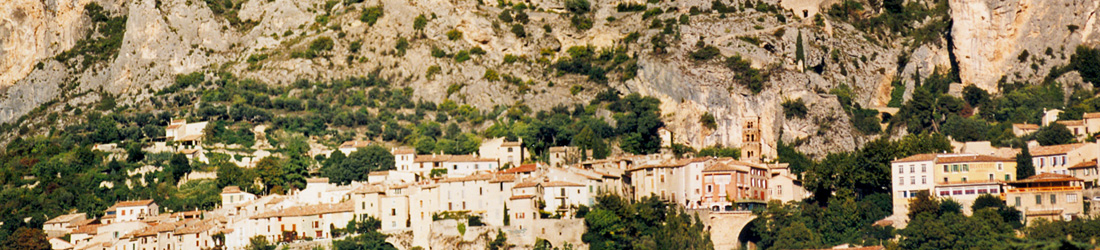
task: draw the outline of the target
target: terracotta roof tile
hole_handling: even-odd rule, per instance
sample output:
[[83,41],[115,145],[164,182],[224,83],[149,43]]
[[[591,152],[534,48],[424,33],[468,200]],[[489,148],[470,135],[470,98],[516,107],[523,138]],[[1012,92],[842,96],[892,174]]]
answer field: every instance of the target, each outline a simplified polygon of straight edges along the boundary
[[518,167],[510,168],[503,171],[503,173],[509,174],[520,173],[528,173],[533,172],[538,169],[536,164],[523,164]]
[[1015,161],[1015,159],[1004,158],[986,155],[970,155],[968,156],[950,156],[938,157],[934,162],[938,164],[943,163],[949,163],[972,162],[1004,162]]
[[552,182],[547,182],[543,183],[544,188],[545,187],[583,187],[586,185],[571,182],[563,181],[550,181]]
[[1011,184],[1024,183],[1031,183],[1052,182],[1075,181],[1081,181],[1083,180],[1069,175],[1058,174],[1052,173],[1041,173],[1022,180],[1013,181],[1007,182]]
[[404,154],[414,154],[417,152],[413,149],[409,148],[403,148],[405,147],[401,148],[397,148],[393,150],[393,154],[395,155]]
[[530,199],[535,197],[535,195],[514,195],[510,197],[510,200],[525,199]]
[[1100,118],[1100,112],[1086,112],[1088,113],[1084,113],[1083,116],[1084,119],[1095,118]]
[[1096,159],[1092,159],[1090,160],[1081,162],[1072,166],[1066,169],[1076,169],[1089,168],[1093,168],[1097,167],[1097,161]]
[[914,155],[907,157],[895,160],[894,163],[903,162],[908,162],[927,161],[931,161],[935,159],[936,159],[937,154],[916,154],[918,155]]
[[516,176],[514,175],[503,174],[499,175],[494,175],[490,181],[488,182],[493,183],[510,182],[514,182],[516,178]]
[[227,186],[222,189],[222,193],[225,194],[239,193],[243,193],[239,187],[237,186]]
[[477,181],[484,181],[491,180],[493,176],[491,174],[481,173],[477,173],[479,174],[474,174],[463,177],[453,178],[447,178],[440,181],[442,183],[456,182]]
[[1064,121],[1057,121],[1057,123],[1062,124],[1066,126],[1082,126],[1084,125],[1084,121],[1082,120],[1066,120]]
[[1045,156],[1052,155],[1065,154],[1078,148],[1086,146],[1086,143],[1074,143],[1072,144],[1067,144],[1044,146],[1035,147],[1029,149],[1029,153],[1033,156]]
[[354,211],[354,205],[351,201],[337,204],[331,204],[311,205],[291,207],[280,210],[267,212],[251,217],[254,219],[258,219],[276,217],[294,217],[315,215],[345,212],[350,212]]
[[67,214],[58,216],[45,222],[45,224],[58,223],[68,222],[72,222],[77,219],[82,220],[87,217],[85,213],[74,213],[72,214]]
[[116,203],[113,207],[118,208],[123,207],[142,206],[146,206],[154,203],[154,201],[150,199],[148,200],[147,200],[125,201]]
[[371,145],[371,142],[367,141],[359,141],[355,140],[357,141],[347,141],[343,143],[338,147],[341,148],[359,148],[366,147]]
[[1035,124],[1028,124],[1024,123],[1026,124],[1012,124],[1013,127],[1018,129],[1029,130],[1035,130],[1039,129],[1039,125]]

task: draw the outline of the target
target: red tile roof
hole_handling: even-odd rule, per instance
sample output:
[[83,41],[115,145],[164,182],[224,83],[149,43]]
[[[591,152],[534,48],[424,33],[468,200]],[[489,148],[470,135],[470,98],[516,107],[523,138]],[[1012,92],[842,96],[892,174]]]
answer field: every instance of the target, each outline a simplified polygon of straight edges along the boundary
[[1012,124],[1014,128],[1025,130],[1036,130],[1040,127],[1036,124]]
[[914,155],[907,157],[895,160],[894,163],[905,162],[929,161],[936,159],[936,154],[916,154],[918,155]]
[[1097,167],[1097,160],[1095,159],[1090,159],[1092,160],[1084,161],[1068,168],[1066,169],[1076,169],[1089,168],[1093,168]]
[[1004,158],[986,155],[970,155],[968,156],[950,156],[938,157],[934,162],[938,164],[943,163],[950,163],[973,162],[1004,162],[1015,161],[1015,159]]
[[522,173],[528,173],[533,172],[538,169],[536,164],[523,164],[518,167],[510,168],[503,171],[503,173],[507,174]]
[[351,201],[337,204],[331,204],[311,205],[292,207],[280,210],[267,212],[251,217],[254,219],[258,219],[276,217],[294,217],[315,215],[345,212],[354,212],[354,205]]
[[1075,181],[1081,181],[1083,180],[1069,175],[1058,174],[1052,173],[1041,173],[1022,180],[1013,181],[1007,182],[1011,184],[1024,183],[1033,183],[1052,182]]
[[1084,119],[1095,118],[1100,118],[1100,112],[1087,112],[1089,113],[1084,113],[1083,116]]
[[552,182],[547,182],[543,183],[544,188],[545,187],[585,187],[583,186],[585,185],[576,183],[564,181],[550,181]]
[[143,206],[147,206],[154,203],[154,201],[150,199],[148,200],[147,200],[125,201],[116,203],[113,207],[118,208],[122,207]]
[[1071,144],[1066,144],[1045,146],[1041,146],[1029,149],[1029,153],[1033,156],[1043,156],[1064,154],[1082,147],[1086,146],[1086,143],[1075,143]]

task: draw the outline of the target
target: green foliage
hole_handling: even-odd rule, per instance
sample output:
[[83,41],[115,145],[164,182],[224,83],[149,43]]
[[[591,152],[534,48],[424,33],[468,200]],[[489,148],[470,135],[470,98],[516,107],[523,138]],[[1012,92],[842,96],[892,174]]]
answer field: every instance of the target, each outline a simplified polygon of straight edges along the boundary
[[954,140],[963,142],[976,141],[984,141],[990,139],[989,132],[993,129],[988,122],[977,118],[978,117],[965,118],[951,114],[944,124],[942,130],[945,135],[951,136]]
[[373,26],[384,14],[383,6],[379,5],[377,6],[373,6],[364,8],[360,17],[360,21],[367,23],[368,26]]
[[511,32],[517,37],[522,38],[527,37],[527,34],[522,24],[515,24],[511,26]]
[[584,217],[586,230],[581,239],[589,245],[590,249],[598,250],[609,249],[714,249],[709,234],[704,228],[698,217],[694,217],[674,207],[670,207],[658,198],[652,196],[644,198],[632,204],[622,197],[611,195],[602,195],[596,198],[597,202]]
[[55,59],[66,64],[68,67],[76,68],[76,62],[69,59],[80,58],[80,71],[85,70],[92,66],[114,59],[118,54],[126,28],[126,24],[127,16],[123,15],[115,16],[105,11],[101,6],[94,2],[90,2],[84,6],[85,13],[87,13],[91,20],[91,28],[88,33],[68,50],[58,54]]
[[741,149],[734,147],[725,147],[721,145],[715,145],[700,149],[696,156],[701,157],[730,157],[736,159],[740,159],[741,155]]
[[707,112],[700,116],[699,123],[704,127],[712,130],[717,128],[717,123],[714,115],[713,115],[708,112]]
[[1017,58],[1019,62],[1023,63],[1024,62],[1030,57],[1030,53],[1025,49],[1019,54]]
[[389,250],[394,250],[398,249],[386,241],[388,235],[380,233],[381,223],[378,219],[364,215],[360,216],[364,216],[358,221],[353,224],[349,223],[349,225],[354,225],[356,229],[348,228],[359,235],[347,237],[341,240],[333,240],[333,248],[337,250],[357,250],[366,249]]
[[486,69],[486,70],[484,74],[483,79],[485,79],[491,82],[494,81],[499,81],[500,79],[499,75],[498,74],[495,70],[491,69]]
[[739,55],[735,55],[726,59],[725,65],[734,73],[734,80],[739,84],[747,88],[752,91],[752,93],[757,94],[763,90],[767,76],[756,69],[751,67],[751,61],[744,59]]
[[1060,123],[1051,123],[1050,125],[1042,127],[1035,133],[1035,139],[1039,144],[1044,146],[1066,144],[1075,142],[1075,137],[1066,126]]
[[498,15],[498,19],[506,23],[510,23],[513,22],[513,18],[510,9],[505,9]]
[[652,17],[657,16],[663,13],[663,10],[660,8],[654,7],[656,8],[651,8],[647,10],[643,13],[642,18],[643,20],[648,19]]
[[1093,86],[1100,86],[1100,49],[1087,47],[1083,45],[1079,45],[1076,49],[1074,55],[1070,57],[1070,62],[1074,69],[1078,71],[1085,82],[1089,82],[1093,84]]
[[404,56],[409,46],[409,43],[407,39],[403,37],[399,37],[396,43],[395,44],[396,56]]
[[[553,65],[554,68],[563,73],[586,75],[589,81],[600,83],[605,83],[608,81],[606,74],[619,68],[623,64],[634,60],[627,52],[626,47],[620,47],[597,51],[593,46],[573,46],[568,49],[569,56],[560,58]],[[623,72],[630,72],[629,67],[624,67]]]
[[457,30],[458,29],[450,29],[446,34],[449,40],[454,41],[462,38],[463,37],[463,33],[462,32]]
[[462,50],[457,52],[454,56],[454,58],[455,62],[460,63],[464,62],[470,59],[470,54],[467,50]]
[[[487,245],[488,250],[497,250],[506,249],[510,247],[507,243],[507,239],[505,235],[502,230],[498,229],[498,232],[496,236],[493,241],[492,241]],[[509,217],[510,216],[505,216],[505,218]]]
[[804,119],[808,113],[808,109],[802,99],[800,98],[794,100],[788,100],[784,101],[781,105],[783,109],[785,117],[789,119],[795,118]]
[[423,14],[419,14],[414,20],[414,26],[413,26],[415,30],[421,31],[425,28],[428,21],[428,20]]
[[708,61],[719,56],[720,56],[720,52],[718,48],[712,45],[705,45],[697,50],[690,53],[689,56],[693,59],[699,61]]
[[1016,155],[1017,168],[1016,175],[1017,180],[1022,180],[1035,175],[1035,169],[1031,154],[1029,152],[1029,147],[1025,146],[1021,148],[1021,152]]
[[354,181],[365,181],[369,173],[373,171],[381,171],[394,169],[394,160],[392,154],[386,149],[380,146],[372,145],[355,151],[342,160],[338,160],[339,157],[333,157],[325,161],[322,167],[321,172],[322,176],[328,177],[330,182],[336,184],[345,185]]
[[576,15],[582,15],[586,14],[590,11],[591,5],[588,0],[566,0],[564,3],[566,10]]
[[[821,161],[811,165],[803,174],[804,187],[814,195],[814,200],[821,202],[826,202],[835,194],[854,194],[862,196],[878,193],[889,193],[890,179],[890,161],[916,154],[949,151],[953,148],[945,136],[938,134],[910,134],[897,141],[882,138],[866,143],[862,149],[852,152],[834,153],[827,156]],[[846,178],[835,178],[842,175]]]
[[52,245],[46,237],[47,235],[40,229],[34,228],[20,227],[13,232],[4,242],[6,249],[19,250],[47,250],[51,249]]
[[616,130],[621,136],[620,148],[625,152],[636,154],[649,154],[657,152],[660,146],[660,140],[657,130],[665,124],[660,119],[660,100],[653,97],[643,97],[635,92],[623,98],[617,105],[609,106],[610,110],[617,113],[613,116],[618,124]]
[[630,2],[621,2],[623,3],[619,3],[616,7],[617,12],[638,12],[646,10],[646,6],[643,2],[642,4]]

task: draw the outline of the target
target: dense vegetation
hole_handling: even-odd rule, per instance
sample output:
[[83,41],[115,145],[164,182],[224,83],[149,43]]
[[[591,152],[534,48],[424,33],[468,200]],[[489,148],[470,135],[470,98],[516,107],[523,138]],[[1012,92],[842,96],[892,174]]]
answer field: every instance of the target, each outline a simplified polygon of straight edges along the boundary
[[698,217],[687,214],[679,208],[664,202],[654,196],[647,197],[632,203],[625,198],[613,195],[602,195],[597,198],[597,202],[584,217],[587,229],[581,239],[589,245],[590,249],[598,250],[609,249],[714,249],[709,234],[706,230]]
[[[79,69],[84,70],[94,65],[112,60],[117,56],[122,43],[122,39],[125,32],[127,16],[123,15],[113,15],[105,10],[98,4],[94,2],[90,2],[84,6],[84,9],[92,21],[92,29],[70,49],[55,56],[55,59],[63,63],[72,68],[78,68],[76,63],[79,62]],[[80,61],[73,61],[72,58],[80,58]]]

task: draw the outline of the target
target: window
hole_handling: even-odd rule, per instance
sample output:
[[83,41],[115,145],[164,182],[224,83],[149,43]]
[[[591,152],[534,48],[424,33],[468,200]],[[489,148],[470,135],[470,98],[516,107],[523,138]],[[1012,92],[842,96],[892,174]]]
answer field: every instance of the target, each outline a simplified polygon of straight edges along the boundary
[[943,182],[944,183],[948,183],[949,182],[947,177],[944,177]]
[[1003,163],[997,163],[997,170],[999,171],[1003,171]]
[[1066,155],[1065,157],[1063,154],[1062,159],[1061,161],[1064,166],[1067,161]]
[[904,173],[904,166],[899,166],[898,171],[900,173]]
[[967,182],[967,178],[965,177],[963,177],[962,180],[962,182]]
[[1005,174],[1005,181],[1011,181],[1011,179],[1010,174]]
[[963,172],[968,172],[969,170],[969,166],[968,164],[964,164],[962,165],[963,169]]
[[953,164],[952,167],[952,172],[959,172],[960,170],[959,165],[955,164]]
[[921,178],[922,182],[920,183],[924,184],[928,184],[926,182],[926,176],[922,176]]
[[513,152],[513,148],[512,147],[508,147],[507,152],[512,153]]
[[903,198],[907,198],[908,196],[908,191],[902,191],[902,196]]
[[926,166],[927,165],[923,164],[920,166],[922,167],[922,171],[921,171],[922,173],[926,173]]
[[1077,200],[1077,195],[1075,194],[1068,194],[1066,195],[1067,199],[1066,199],[1068,203],[1075,203]]
[[911,177],[913,178],[910,178],[910,184],[915,184],[916,177],[915,179],[915,177]]
[[943,172],[949,172],[948,165],[943,165]]
[[1042,199],[1041,195],[1035,195],[1035,199],[1036,205],[1041,205],[1042,203]]
[[1017,196],[1016,198],[1015,196],[1015,206],[1019,207],[1020,205],[1021,207],[1021,197]]
[[904,177],[900,177],[900,180],[899,185],[904,185],[905,181],[904,182],[905,178]]
[[910,173],[915,173],[915,167],[914,165],[910,165]]
[[712,193],[713,191],[713,186],[711,185],[707,185],[707,189],[706,187],[707,193]]
[[1057,195],[1053,194],[1050,195],[1050,200],[1051,204],[1057,204],[1057,203],[1056,199]]
[[994,178],[994,174],[989,174],[988,176],[990,181],[993,181],[995,177]]

